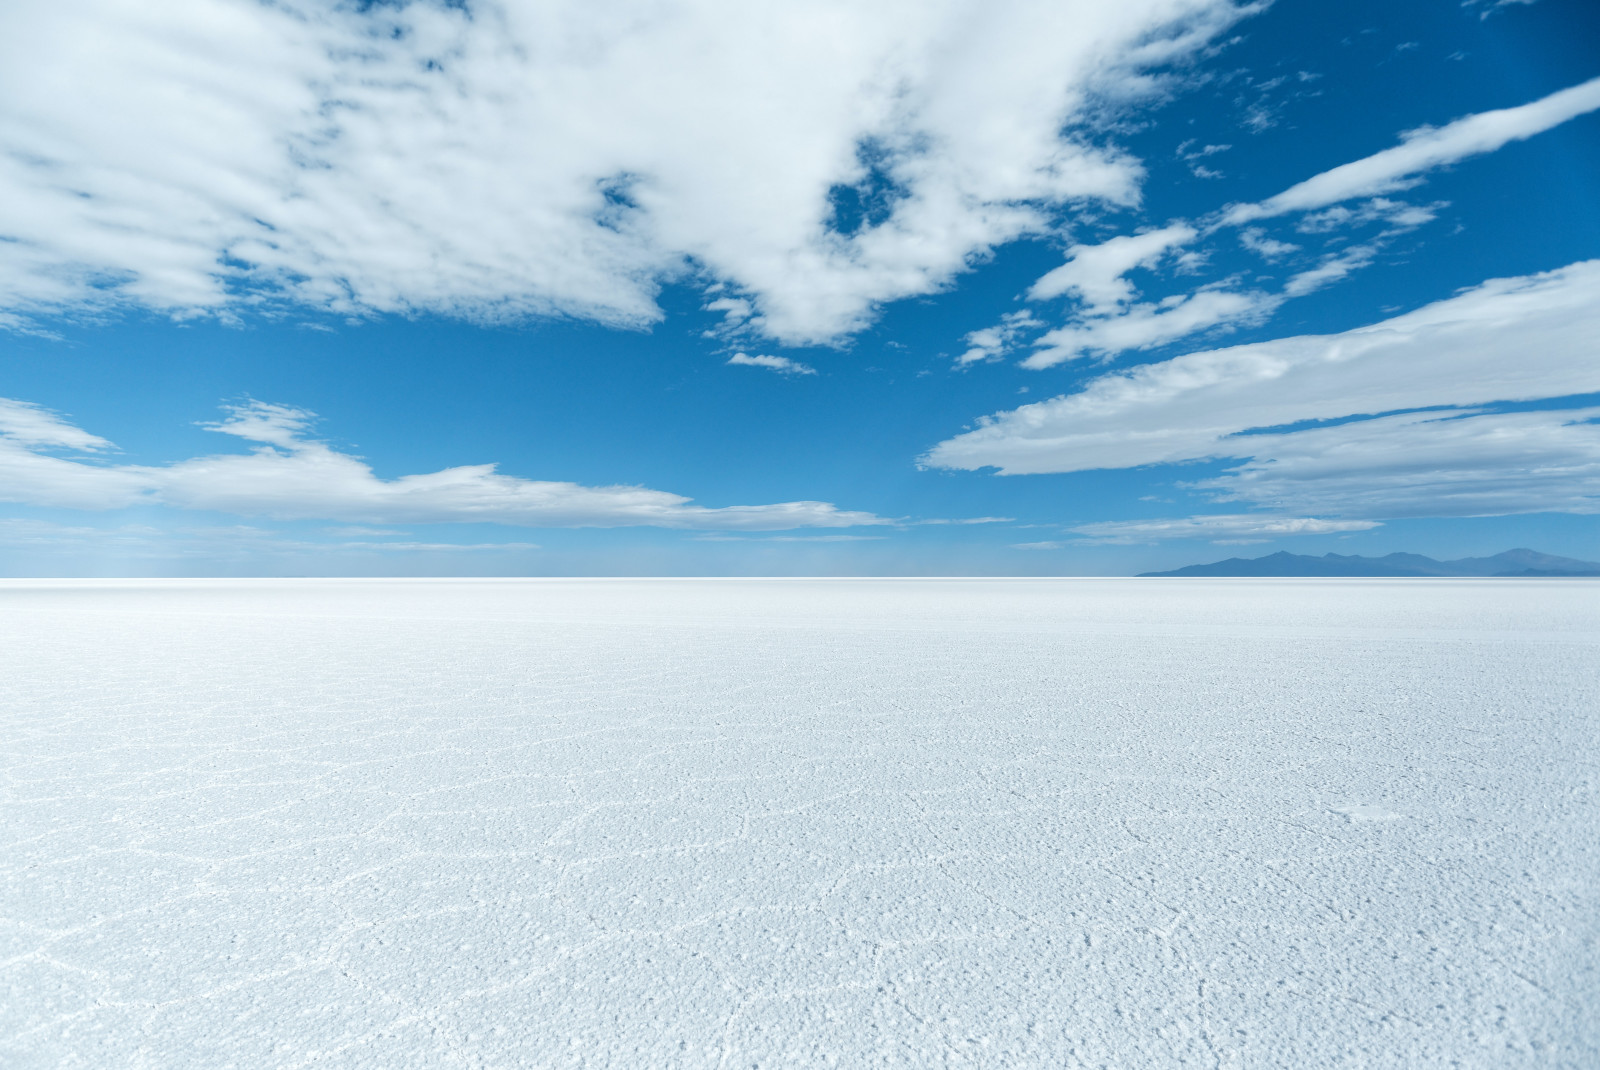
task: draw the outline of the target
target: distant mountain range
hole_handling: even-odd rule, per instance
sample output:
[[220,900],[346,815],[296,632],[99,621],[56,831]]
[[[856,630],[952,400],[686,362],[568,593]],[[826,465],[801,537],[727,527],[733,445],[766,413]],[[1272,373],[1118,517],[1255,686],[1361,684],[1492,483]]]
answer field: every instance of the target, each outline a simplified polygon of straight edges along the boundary
[[1486,557],[1439,561],[1422,555],[1396,552],[1380,557],[1328,554],[1319,557],[1280,552],[1256,559],[1232,558],[1214,563],[1193,565],[1169,571],[1140,574],[1155,577],[1560,577],[1600,577],[1600,563],[1556,556],[1521,548]]

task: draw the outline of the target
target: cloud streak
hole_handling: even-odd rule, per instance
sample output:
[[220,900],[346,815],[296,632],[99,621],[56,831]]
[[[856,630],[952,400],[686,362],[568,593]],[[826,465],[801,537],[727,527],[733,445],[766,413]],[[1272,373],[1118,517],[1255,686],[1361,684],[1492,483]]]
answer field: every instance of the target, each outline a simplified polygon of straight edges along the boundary
[[1298,535],[1330,534],[1369,530],[1381,526],[1379,522],[1370,520],[1341,520],[1310,517],[1251,514],[1210,514],[1189,517],[1091,523],[1070,528],[1072,532],[1086,536],[1090,541],[1122,544],[1143,543],[1172,539],[1201,539],[1228,541],[1267,539]]
[[198,457],[162,467],[106,464],[55,453],[109,450],[111,444],[36,406],[9,400],[0,405],[0,501],[96,511],[150,504],[286,520],[315,519],[364,524],[484,522],[527,527],[610,527],[643,525],[678,529],[756,531],[879,525],[891,522],[866,512],[842,510],[829,503],[813,501],[713,508],[694,505],[684,496],[637,486],[592,487],[566,482],[528,480],[499,473],[493,464],[465,466],[387,480],[378,478],[363,461],[304,435],[316,417],[303,409],[257,402],[231,408],[227,418],[209,428],[257,444],[250,453]]
[[730,365],[758,367],[763,368],[785,375],[817,375],[816,370],[810,366],[786,357],[767,355],[750,355],[743,352],[735,352],[726,363]]
[[1312,510],[1367,517],[1481,516],[1541,512],[1600,513],[1600,408],[1588,408],[1525,412],[1452,411],[1404,414],[1281,435],[1268,435],[1247,443],[1252,459],[1223,475],[1195,484],[1220,500],[1246,502],[1278,509]]
[[1021,363],[1026,369],[1045,369],[1070,360],[1096,356],[1107,359],[1125,351],[1152,348],[1204,330],[1263,320],[1283,302],[1281,296],[1261,291],[1238,291],[1217,287],[1153,302],[1131,305],[1110,316],[1089,318],[1047,332],[1034,342],[1035,351]]
[[1470,115],[1438,128],[1426,127],[1406,133],[1401,144],[1313,176],[1264,201],[1233,206],[1221,217],[1224,223],[1236,225],[1293,212],[1322,208],[1348,200],[1382,194],[1414,186],[1420,175],[1468,157],[1494,151],[1513,141],[1524,140],[1600,107],[1600,76],[1526,104]]

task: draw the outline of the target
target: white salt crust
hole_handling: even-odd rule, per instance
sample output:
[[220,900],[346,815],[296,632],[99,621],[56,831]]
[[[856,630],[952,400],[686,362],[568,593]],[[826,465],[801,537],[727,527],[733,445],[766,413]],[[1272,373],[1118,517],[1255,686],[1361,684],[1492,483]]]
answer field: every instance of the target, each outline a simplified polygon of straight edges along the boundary
[[31,1068],[856,1066],[1247,1067],[1592,1067],[1600,1065],[1600,584],[1577,581],[928,580],[515,580],[505,581],[4,581],[0,600],[0,1065]]

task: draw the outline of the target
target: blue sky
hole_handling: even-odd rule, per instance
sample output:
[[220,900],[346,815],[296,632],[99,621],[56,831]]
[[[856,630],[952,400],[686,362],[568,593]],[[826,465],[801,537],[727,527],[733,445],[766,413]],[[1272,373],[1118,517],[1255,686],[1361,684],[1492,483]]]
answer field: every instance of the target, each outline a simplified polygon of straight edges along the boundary
[[1582,558],[1600,549],[1600,10],[1582,0],[1238,5],[1207,0],[990,4],[606,4],[23,3],[0,15],[0,573],[12,575],[411,574],[1118,574],[1269,551],[1475,555],[1523,545]]

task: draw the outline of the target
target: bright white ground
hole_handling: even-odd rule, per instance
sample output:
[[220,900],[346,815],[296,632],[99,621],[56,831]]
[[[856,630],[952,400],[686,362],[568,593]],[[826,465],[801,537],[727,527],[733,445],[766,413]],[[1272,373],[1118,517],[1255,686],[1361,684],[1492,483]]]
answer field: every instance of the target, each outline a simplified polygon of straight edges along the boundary
[[1600,1061],[1600,584],[1582,581],[531,581],[5,582],[0,588],[0,1062],[9,1067],[363,1067],[594,1066],[1595,1067]]

